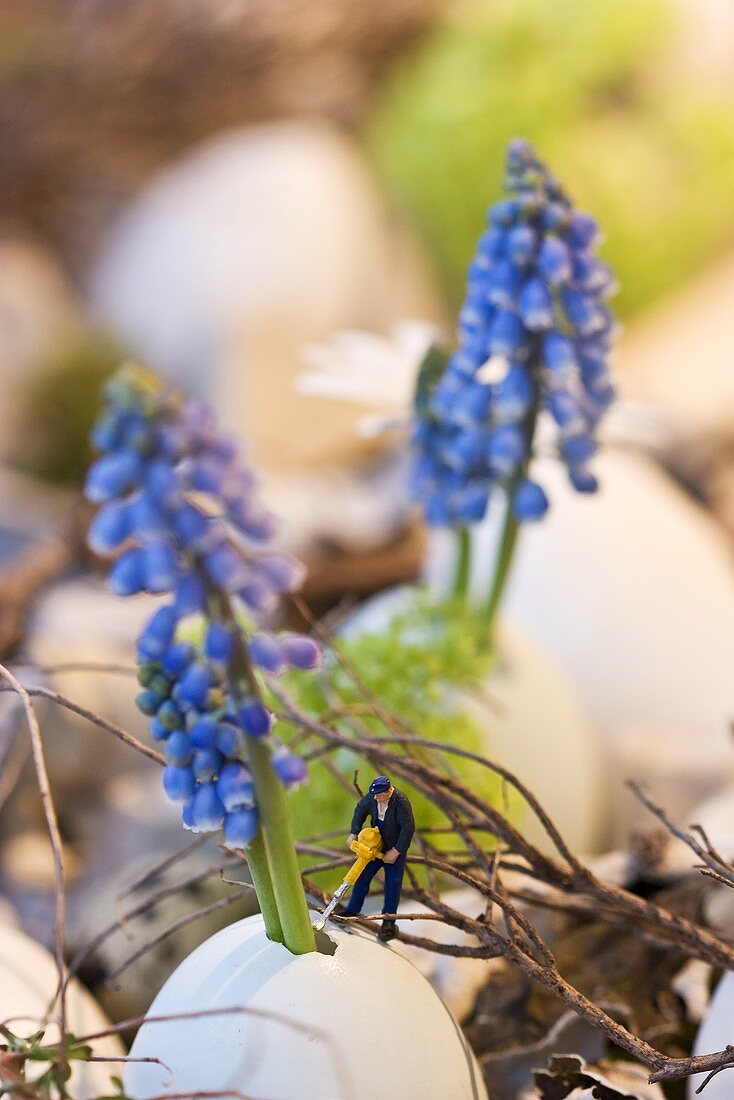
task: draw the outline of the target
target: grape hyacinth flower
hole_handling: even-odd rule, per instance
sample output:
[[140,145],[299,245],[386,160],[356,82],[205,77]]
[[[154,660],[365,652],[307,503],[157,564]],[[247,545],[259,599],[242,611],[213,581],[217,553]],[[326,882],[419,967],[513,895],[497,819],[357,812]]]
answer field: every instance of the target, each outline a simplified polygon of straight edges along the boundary
[[[138,677],[142,688],[137,701],[166,760],[162,781],[168,799],[181,803],[184,827],[201,832],[223,829],[225,845],[239,849],[253,847],[261,826],[269,867],[259,875],[264,889],[279,891],[279,884],[292,892],[278,907],[287,945],[294,950],[312,950],[311,924],[288,944],[287,917],[301,884],[289,822],[278,799],[305,780],[304,763],[273,736],[273,717],[263,700],[258,670],[274,675],[289,667],[311,669],[321,661],[319,647],[307,636],[248,631],[252,619],[275,608],[281,596],[299,586],[304,570],[298,560],[269,548],[276,529],[272,517],[260,504],[254,472],[241,461],[235,441],[218,433],[210,411],[198,401],[174,391],[140,368],[125,367],[106,385],[106,407],[93,432],[93,442],[100,455],[88,472],[86,497],[100,507],[90,527],[88,544],[98,555],[115,557],[108,579],[113,592],[123,596],[144,592],[167,597],[151,616],[137,642]],[[204,624],[201,640],[194,643],[184,624],[194,615]],[[273,807],[269,834],[264,803]],[[249,863],[262,905],[254,860]],[[304,897],[299,917],[308,918]],[[291,885],[281,865],[289,864]]]
[[469,267],[467,293],[459,317],[457,346],[427,398],[417,403],[413,434],[412,495],[421,502],[430,525],[462,527],[483,519],[493,487],[506,489],[516,523],[540,519],[548,508],[546,493],[531,476],[536,432],[541,418],[553,425],[557,451],[576,491],[589,493],[598,487],[588,465],[597,448],[597,426],[615,396],[608,365],[614,322],[605,300],[616,287],[608,267],[593,254],[599,230],[591,216],[575,210],[562,188],[526,141],[515,140],[508,146],[504,197],[489,210],[489,227],[480,238],[476,256]]

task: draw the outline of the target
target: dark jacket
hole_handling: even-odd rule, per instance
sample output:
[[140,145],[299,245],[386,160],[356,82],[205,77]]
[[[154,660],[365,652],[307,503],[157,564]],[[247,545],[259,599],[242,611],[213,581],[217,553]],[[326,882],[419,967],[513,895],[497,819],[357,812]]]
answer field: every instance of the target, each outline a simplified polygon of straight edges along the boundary
[[384,821],[379,821],[377,809],[378,804],[374,796],[367,793],[357,804],[352,820],[350,833],[358,834],[368,815],[372,826],[378,827],[383,841],[383,851],[395,848],[404,856],[407,852],[415,831],[415,824],[411,805],[407,797],[400,790],[394,789],[388,803]]

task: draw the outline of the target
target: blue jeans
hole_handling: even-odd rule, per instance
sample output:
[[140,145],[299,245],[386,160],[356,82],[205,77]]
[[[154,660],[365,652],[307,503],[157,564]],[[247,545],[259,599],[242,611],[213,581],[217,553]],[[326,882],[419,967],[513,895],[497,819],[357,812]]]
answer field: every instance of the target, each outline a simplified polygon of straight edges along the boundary
[[401,855],[393,864],[387,864],[380,860],[373,860],[369,862],[362,872],[354,885],[350,899],[345,911],[345,915],[358,915],[361,911],[365,900],[369,892],[371,882],[380,869],[384,869],[385,884],[384,895],[383,913],[396,913],[398,908],[406,859],[405,855]]

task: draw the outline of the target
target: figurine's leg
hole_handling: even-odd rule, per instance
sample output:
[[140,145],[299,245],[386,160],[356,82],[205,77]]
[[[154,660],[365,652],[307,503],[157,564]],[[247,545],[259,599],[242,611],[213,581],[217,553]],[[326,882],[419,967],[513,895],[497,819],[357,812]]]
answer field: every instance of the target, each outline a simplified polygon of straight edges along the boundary
[[383,865],[382,860],[372,860],[367,864],[354,884],[349,902],[344,912],[344,915],[358,915],[361,911],[365,900],[369,892],[369,888],[372,880],[378,871]]
[[385,885],[383,913],[396,913],[398,908],[405,866],[405,858],[403,855],[394,864],[385,864]]

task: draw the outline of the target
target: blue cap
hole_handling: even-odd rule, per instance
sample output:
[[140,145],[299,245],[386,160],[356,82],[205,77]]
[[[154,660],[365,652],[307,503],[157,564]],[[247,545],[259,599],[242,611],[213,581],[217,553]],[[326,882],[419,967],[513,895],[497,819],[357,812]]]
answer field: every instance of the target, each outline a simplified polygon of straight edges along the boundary
[[388,791],[391,786],[391,782],[388,776],[383,775],[381,776],[377,776],[371,783],[369,789],[369,794],[383,793]]

